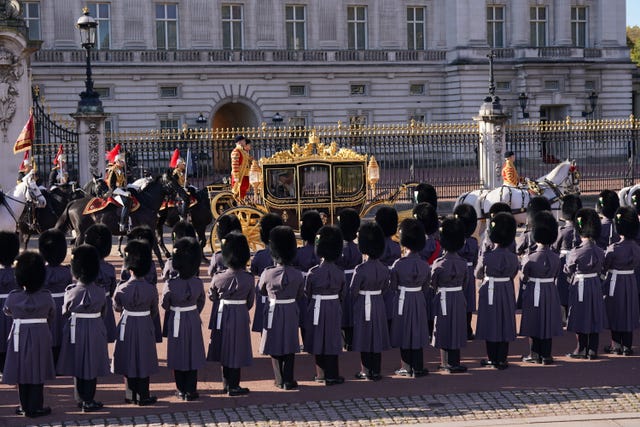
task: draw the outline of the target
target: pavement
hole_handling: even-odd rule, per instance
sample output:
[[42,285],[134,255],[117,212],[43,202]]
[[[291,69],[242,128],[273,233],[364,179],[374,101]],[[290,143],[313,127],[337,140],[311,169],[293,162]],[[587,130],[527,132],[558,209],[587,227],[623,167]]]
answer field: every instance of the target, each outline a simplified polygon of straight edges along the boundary
[[[439,353],[431,347],[424,350],[425,365],[431,373],[424,378],[410,379],[396,376],[393,371],[399,367],[398,349],[383,353],[382,382],[355,381],[353,374],[359,370],[359,354],[343,353],[340,357],[341,374],[346,378],[345,384],[329,387],[313,382],[313,357],[305,353],[296,355],[296,377],[301,386],[296,391],[283,391],[274,387],[270,359],[258,353],[260,335],[253,333],[254,365],[242,370],[242,385],[252,390],[248,396],[232,397],[221,394],[220,365],[210,362],[199,373],[200,400],[192,402],[183,402],[174,397],[175,387],[171,373],[166,367],[166,343],[156,345],[161,366],[160,373],[151,377],[151,391],[160,399],[155,406],[139,407],[125,404],[123,378],[113,375],[99,379],[96,398],[106,405],[100,412],[82,414],[73,402],[73,380],[68,377],[61,377],[45,385],[45,404],[53,407],[52,415],[34,420],[13,415],[19,399],[15,387],[0,384],[0,426],[40,425],[45,426],[172,426],[209,425],[232,426],[354,426],[383,425],[478,426],[538,426],[585,427],[640,426],[640,350],[633,356],[603,355],[596,361],[580,361],[564,357],[575,347],[575,336],[569,332],[554,341],[553,353],[557,363],[546,366],[525,364],[519,358],[528,352],[528,340],[521,336],[510,346],[509,369],[502,371],[480,366],[479,360],[485,356],[485,342],[471,340],[462,351],[462,361],[470,370],[464,374],[438,373]],[[203,315],[203,334],[208,337],[206,325],[212,306],[207,302]],[[122,263],[114,248],[109,259],[120,271]],[[609,332],[600,333],[600,348],[608,343]],[[635,332],[634,343],[640,342],[640,331]],[[206,267],[203,263],[200,276],[206,278]]]

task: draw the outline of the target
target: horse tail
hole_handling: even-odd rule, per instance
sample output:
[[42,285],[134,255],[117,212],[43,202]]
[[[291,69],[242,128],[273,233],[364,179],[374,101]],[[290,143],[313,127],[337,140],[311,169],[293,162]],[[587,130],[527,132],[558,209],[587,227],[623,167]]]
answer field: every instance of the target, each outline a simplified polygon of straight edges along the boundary
[[65,233],[68,231],[71,226],[69,212],[69,208],[72,204],[72,202],[69,202],[62,212],[56,223],[54,227],[55,228],[64,232]]

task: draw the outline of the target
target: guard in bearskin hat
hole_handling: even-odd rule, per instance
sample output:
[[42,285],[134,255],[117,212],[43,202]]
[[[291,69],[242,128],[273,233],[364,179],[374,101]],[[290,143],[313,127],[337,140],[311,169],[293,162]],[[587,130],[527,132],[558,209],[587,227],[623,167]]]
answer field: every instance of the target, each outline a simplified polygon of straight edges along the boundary
[[473,312],[476,312],[476,288],[474,271],[478,261],[479,246],[477,240],[473,235],[477,226],[477,214],[474,207],[468,204],[461,204],[454,209],[453,216],[460,219],[464,225],[464,229],[465,241],[463,246],[457,253],[466,260],[468,273],[466,285],[464,289],[464,293],[466,301],[467,323],[467,339],[472,341],[475,337],[471,324]]
[[600,192],[597,203],[597,210],[602,216],[601,222],[602,224],[600,235],[596,238],[596,242],[601,249],[606,250],[609,245],[619,240],[620,238],[613,224],[613,219],[620,204],[619,198],[616,192],[607,189]]

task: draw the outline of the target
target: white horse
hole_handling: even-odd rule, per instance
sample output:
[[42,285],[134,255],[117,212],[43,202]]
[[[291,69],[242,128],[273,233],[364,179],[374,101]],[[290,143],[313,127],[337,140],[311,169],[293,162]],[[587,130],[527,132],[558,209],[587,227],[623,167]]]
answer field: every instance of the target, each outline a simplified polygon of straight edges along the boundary
[[532,195],[541,195],[547,198],[556,214],[560,209],[560,200],[567,194],[579,194],[579,175],[574,161],[567,160],[557,165],[551,172],[533,181],[527,181],[527,187],[515,187],[503,185],[492,190],[477,190],[463,194],[455,201],[455,206],[465,203],[472,205],[476,210],[479,219],[487,219],[490,207],[495,203],[504,202],[510,206],[518,223],[524,223],[526,219],[526,208]]
[[12,191],[8,193],[0,192],[0,230],[13,232],[16,231],[18,222],[27,203],[34,203],[36,208],[42,208],[46,206],[46,200],[41,191],[32,173],[29,173],[16,185]]
[[620,203],[620,206],[629,206],[633,207],[640,206],[640,184],[636,184],[632,186],[625,187],[618,191],[618,195]]

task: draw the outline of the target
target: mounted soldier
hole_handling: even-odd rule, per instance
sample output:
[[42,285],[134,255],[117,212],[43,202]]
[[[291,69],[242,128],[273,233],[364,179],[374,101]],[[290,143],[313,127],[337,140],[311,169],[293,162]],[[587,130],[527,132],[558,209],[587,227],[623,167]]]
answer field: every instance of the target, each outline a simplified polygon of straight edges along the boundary
[[107,155],[107,160],[110,162],[106,172],[106,182],[109,188],[111,197],[120,204],[122,208],[119,226],[120,232],[124,232],[128,221],[128,217],[131,206],[131,194],[127,188],[127,183],[125,167],[126,166],[124,153],[120,153],[121,145],[117,144]]
[[24,156],[23,160],[19,167],[19,171],[17,177],[17,183],[22,182],[23,178],[31,172],[35,170],[33,161],[29,155],[30,151],[26,150]]
[[190,198],[186,186],[187,182],[187,166],[185,160],[180,157],[180,153],[178,149],[174,150],[169,166],[172,170],[170,176],[174,188],[176,193],[175,198],[175,205],[178,211],[181,220],[186,219],[187,218],[188,210],[190,203]]
[[66,167],[66,156],[63,150],[63,145],[61,144],[55,157],[53,161],[54,166],[51,171],[49,175],[49,186],[50,188],[62,186],[68,184],[68,173]]

